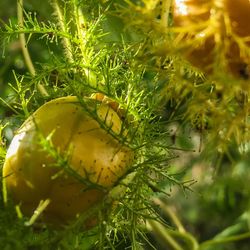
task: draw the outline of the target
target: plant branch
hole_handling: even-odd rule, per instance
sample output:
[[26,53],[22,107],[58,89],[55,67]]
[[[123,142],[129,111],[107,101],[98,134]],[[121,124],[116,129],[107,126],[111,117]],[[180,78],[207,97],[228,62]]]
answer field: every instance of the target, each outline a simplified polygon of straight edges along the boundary
[[30,226],[33,225],[38,218],[47,207],[50,203],[52,201],[49,199],[45,199],[47,200],[41,200],[38,206],[31,217],[30,220],[25,223],[26,226]]
[[172,221],[176,226],[179,232],[183,233],[187,232],[186,231],[178,217],[177,217],[170,207],[169,207],[163,203],[160,199],[154,198],[153,201],[155,204],[160,206],[160,207],[164,212],[167,216],[169,216]]
[[[19,39],[20,41],[23,54],[25,62],[32,76],[34,76],[36,73],[35,69],[30,56],[27,46],[24,32],[19,34]],[[17,11],[18,25],[21,27],[19,28],[23,28],[23,0],[19,0],[17,3]]]
[[[58,0],[53,0],[52,5],[54,9],[56,17],[57,17],[58,23],[59,28],[63,31],[61,32],[67,33],[67,27],[66,27],[63,19],[63,15],[61,9],[59,5]],[[64,47],[64,51],[65,55],[70,63],[73,63],[74,61],[72,51],[72,46],[70,40],[66,37],[62,37],[62,43]]]
[[161,23],[164,28],[167,28],[168,27],[169,17],[170,9],[172,5],[172,0],[165,0],[163,1],[162,2],[161,20]]
[[148,229],[152,231],[163,240],[164,240],[164,242],[168,244],[175,250],[184,250],[180,244],[170,235],[169,230],[158,222],[154,220],[147,220],[147,225]]
[[239,234],[239,235],[230,236],[225,238],[219,239],[214,239],[208,240],[200,244],[200,249],[203,249],[209,246],[214,245],[228,243],[236,241],[244,240],[245,239],[250,238],[250,232],[246,232],[248,233]]
[[[78,45],[81,53],[81,57],[84,64],[89,65],[90,65],[91,58],[91,54],[90,50],[87,49],[88,38],[87,33],[88,35],[88,24],[79,5],[78,0],[73,0],[74,12],[73,11],[74,16],[74,20],[77,31],[77,36],[79,41]],[[88,68],[84,68],[85,75],[86,75],[91,86],[96,86],[96,76],[94,72]]]
[[[189,245],[190,249],[194,250],[198,249],[198,243],[196,239],[191,234],[187,232],[179,219],[169,206],[168,206],[161,201],[160,199],[154,198],[153,201],[157,206],[158,204],[163,211],[164,211],[165,215],[169,217],[176,226],[178,230],[178,231],[169,230],[166,228],[163,230],[168,230],[168,234],[175,236],[175,237],[184,239],[188,245]],[[165,238],[167,242],[168,242],[168,238]]]
[[[20,33],[19,36],[19,38],[23,54],[26,65],[29,71],[32,76],[35,76],[36,74],[35,68],[33,64],[28,50],[26,41],[24,33]],[[17,14],[18,24],[20,28],[23,28],[23,0],[18,0],[17,3]],[[48,94],[44,86],[39,83],[38,83],[37,87],[40,93],[44,96],[48,96]]]

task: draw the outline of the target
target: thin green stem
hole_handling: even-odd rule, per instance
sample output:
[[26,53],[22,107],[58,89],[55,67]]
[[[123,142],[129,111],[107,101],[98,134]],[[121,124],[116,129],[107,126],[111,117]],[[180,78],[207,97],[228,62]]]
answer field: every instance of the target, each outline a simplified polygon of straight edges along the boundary
[[87,23],[81,10],[78,5],[78,1],[77,0],[73,0],[74,4],[74,15],[75,23],[77,30],[79,41],[79,47],[81,51],[82,57],[84,64],[88,64],[88,57],[86,53],[86,42],[87,44],[86,35],[86,31]]
[[250,232],[246,232],[248,233],[238,234],[240,235],[231,236],[221,239],[212,239],[204,242],[200,244],[200,250],[210,246],[213,245],[228,243],[236,241],[244,240],[245,239],[250,238]]
[[[91,54],[87,47],[88,40],[87,33],[88,32],[87,27],[88,25],[86,20],[80,7],[79,8],[79,4],[78,0],[73,0],[74,12],[74,21],[77,31],[77,35],[79,42],[78,46],[80,50],[81,54],[82,62],[87,65],[90,65],[91,59]],[[91,86],[96,86],[97,83],[96,76],[93,71],[88,68],[85,68],[84,70],[89,82]]]
[[[25,63],[29,71],[32,76],[35,76],[36,74],[35,68],[33,64],[28,50],[26,41],[24,33],[20,33],[19,36],[19,38],[23,54]],[[18,0],[17,3],[17,13],[18,23],[20,28],[23,28],[23,0]],[[48,94],[44,86],[39,83],[38,83],[37,87],[40,93],[44,96],[48,96]]]
[[171,230],[169,230],[169,234],[176,237],[177,238],[178,238],[185,241],[185,242],[188,247],[188,249],[193,250],[197,250],[199,249],[199,245],[197,241],[191,234],[187,232],[183,233],[177,231]]
[[167,216],[169,216],[172,221],[176,226],[179,232],[183,233],[187,232],[186,231],[184,227],[179,219],[175,214],[170,207],[163,203],[160,199],[154,198],[153,201],[155,204],[160,206],[160,207],[164,212]]
[[45,199],[47,200],[41,200],[38,206],[31,217],[29,221],[25,223],[26,226],[30,226],[33,225],[38,218],[47,207],[50,204],[51,200],[49,199]]
[[167,28],[168,27],[169,17],[170,9],[172,4],[172,0],[165,0],[163,1],[162,2],[161,20],[161,23],[164,28]]
[[[169,217],[176,226],[178,230],[179,231],[169,230],[166,227],[165,230],[168,230],[168,234],[173,235],[178,238],[186,239],[185,240],[186,242],[189,247],[189,249],[195,250],[198,249],[198,243],[196,239],[190,234],[187,232],[181,222],[172,209],[161,201],[160,199],[154,198],[153,201],[155,204],[160,206],[160,208],[164,211],[165,215]],[[168,239],[169,238],[165,239],[168,240]]]
[[[61,32],[67,33],[67,28],[65,24],[62,12],[58,2],[58,0],[53,0],[52,5],[54,9],[56,17],[57,17],[58,23],[59,28],[63,31]],[[64,47],[64,51],[65,55],[70,63],[73,63],[74,61],[73,55],[72,52],[72,46],[70,40],[66,37],[62,37],[62,43]]]
[[169,232],[169,230],[158,222],[154,220],[147,220],[148,228],[155,233],[155,235],[160,237],[165,243],[169,245],[175,250],[184,250],[180,244],[173,238]]
[[[20,33],[19,36],[21,46],[24,58],[26,64],[28,69],[33,77],[36,73],[36,72],[33,64],[28,50],[26,42],[25,35],[24,33]],[[18,23],[21,28],[23,28],[23,0],[19,0],[17,3],[17,13]]]

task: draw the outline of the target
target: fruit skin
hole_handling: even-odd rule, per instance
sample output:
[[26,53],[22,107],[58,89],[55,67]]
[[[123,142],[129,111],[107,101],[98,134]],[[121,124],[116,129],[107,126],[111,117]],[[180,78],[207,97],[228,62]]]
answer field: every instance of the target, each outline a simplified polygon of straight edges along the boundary
[[[106,190],[114,186],[120,177],[125,174],[133,159],[133,153],[131,149],[123,145],[116,139],[103,129],[100,125],[90,114],[76,97],[70,96],[53,100],[43,105],[31,116],[27,119],[18,131],[9,148],[3,168],[3,174],[4,180],[8,194],[14,199],[15,203],[20,204],[21,211],[26,215],[32,215],[41,200],[50,199],[50,203],[42,213],[41,220],[51,224],[57,225],[66,224],[74,219],[77,215],[86,211],[105,198]],[[116,112],[108,105],[101,103],[96,100],[87,99],[84,102],[91,113],[96,111],[97,116],[117,135],[121,132],[122,122]],[[51,139],[54,149],[56,149],[62,157],[69,153],[68,164],[75,172],[93,185],[88,185],[83,183],[67,173],[62,166],[55,166],[56,160],[45,150],[41,147],[41,136],[45,138],[51,135]]]
[[[215,57],[214,52],[216,55],[215,46],[215,36],[221,35],[219,36],[223,44],[223,52],[227,61],[227,70],[237,77],[247,78],[249,73],[247,70],[249,68],[250,62],[249,56],[240,53],[239,47],[234,39],[228,35],[225,26],[225,17],[228,16],[230,25],[228,26],[234,34],[242,38],[250,36],[249,15],[250,17],[250,4],[249,0],[218,0],[214,1],[198,0],[175,0],[174,9],[174,22],[175,26],[186,27],[188,31],[188,26],[200,24],[202,22],[210,20],[216,14],[215,9],[222,11],[218,16],[217,23],[213,30],[212,34],[206,35],[203,41],[199,45],[194,47],[193,44],[187,48],[184,53],[186,58],[195,66],[201,69],[205,72],[209,74],[213,73],[213,64],[215,61]],[[203,31],[197,31],[197,36],[204,35]],[[245,42],[246,46],[250,47],[250,42]],[[211,23],[207,25],[211,26]],[[195,37],[191,37],[192,40]]]

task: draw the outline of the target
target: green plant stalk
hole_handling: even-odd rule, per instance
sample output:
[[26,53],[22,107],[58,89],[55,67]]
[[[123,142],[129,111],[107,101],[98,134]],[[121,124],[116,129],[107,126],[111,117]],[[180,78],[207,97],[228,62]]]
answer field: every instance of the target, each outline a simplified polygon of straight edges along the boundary
[[[26,42],[25,35],[26,34],[22,33],[18,35],[20,36],[19,37],[23,54],[25,61],[26,64],[32,76],[33,74],[33,77],[36,73],[35,69],[30,56],[29,51],[28,51]],[[17,13],[18,23],[21,28],[23,28],[23,0],[19,0],[18,2],[17,0]]]
[[18,218],[21,219],[23,218],[23,214],[22,213],[19,205],[16,205],[15,207],[16,213]]
[[[29,71],[32,76],[35,76],[36,74],[35,68],[33,64],[28,50],[26,41],[24,33],[20,33],[19,36],[19,38],[23,54],[25,62],[26,65]],[[17,13],[18,25],[21,27],[19,28],[23,28],[23,0],[18,0],[17,3]],[[49,96],[46,90],[42,84],[38,83],[37,87],[40,93],[44,96]]]
[[248,233],[245,233],[237,235],[231,236],[221,239],[214,239],[208,240],[200,244],[200,250],[213,245],[228,243],[236,241],[244,240],[245,239],[250,238],[250,232],[246,232]]
[[[189,247],[189,249],[195,250],[199,248],[199,245],[196,239],[192,235],[187,232],[186,231],[181,222],[174,212],[173,212],[171,208],[165,205],[160,199],[154,198],[153,201],[156,205],[159,205],[164,212],[166,216],[168,216],[176,226],[178,230],[178,231],[171,230],[164,227],[158,222],[155,221],[155,225],[154,229],[156,229],[156,234],[159,233],[163,235],[162,236],[162,238],[168,242],[170,238],[168,237],[171,236],[175,236],[175,237],[184,239],[187,244]],[[162,234],[162,231],[164,230],[167,232],[165,232],[167,236],[165,239],[165,234]],[[161,230],[159,229],[161,226],[162,228]],[[158,225],[159,228],[158,228],[157,228]]]
[[18,114],[18,112],[7,102],[2,98],[0,96],[0,101],[10,109],[13,113]]
[[99,231],[100,229],[99,238],[99,250],[102,250],[104,245],[104,239],[105,231],[104,226],[102,222],[103,221],[101,209],[100,211],[99,209],[98,214],[98,218],[100,222],[99,225]]
[[237,224],[233,225],[232,225],[223,230],[223,231],[215,236],[214,239],[220,239],[230,237],[237,234],[237,233],[241,233],[244,229],[244,231],[247,230],[248,226],[247,226],[245,221],[242,221]]
[[6,177],[8,176],[4,177],[3,176],[2,185],[2,189],[3,201],[5,205],[6,205],[8,201],[8,197],[6,183]]
[[171,209],[159,199],[155,198],[154,197],[153,202],[157,205],[159,205],[161,209],[162,209],[165,214],[165,215],[169,216],[172,221],[176,226],[179,232],[184,233],[187,231],[185,229],[181,222],[172,210],[173,209]]
[[88,64],[88,57],[86,53],[86,42],[87,44],[86,35],[86,31],[87,23],[80,8],[77,6],[79,5],[77,0],[73,0],[74,10],[74,15],[75,23],[79,40],[79,47],[81,51],[83,62],[84,60],[84,64]]
[[91,62],[91,55],[90,51],[87,50],[87,46],[86,46],[88,41],[87,38],[87,27],[88,25],[86,20],[80,7],[79,6],[78,0],[73,0],[74,11],[74,15],[75,23],[77,31],[77,36],[79,41],[79,45],[78,45],[80,50],[83,63],[83,64],[87,65],[87,68],[84,68],[85,75],[87,76],[89,82],[92,86],[96,87],[96,75],[89,68],[89,66]]
[[[171,239],[177,242],[176,239],[179,239],[185,242],[188,247],[189,250],[197,250],[199,249],[199,245],[195,238],[190,234],[188,232],[182,233],[181,232],[169,229],[160,224],[159,222],[155,221],[155,225],[156,233],[161,236],[162,236],[162,239],[167,243],[169,243],[169,239]],[[183,248],[184,250],[187,248]]]
[[160,239],[164,240],[164,242],[172,247],[172,249],[177,250],[184,250],[180,244],[170,235],[169,230],[158,222],[154,220],[147,220],[147,222],[148,226],[147,226],[150,231],[153,231],[155,235],[159,237]]
[[[73,13],[74,23],[77,33],[77,49],[75,50],[80,49],[81,56],[83,64],[87,65],[84,69],[85,74],[87,77],[89,81],[90,85],[96,87],[96,77],[94,73],[89,69],[90,61],[90,56],[86,48],[86,42],[87,44],[86,35],[87,30],[86,32],[87,23],[79,6],[79,4],[77,0],[73,0],[69,3],[71,3],[73,9]],[[55,13],[57,17],[59,29],[62,31],[60,32],[67,34],[68,30],[67,29],[67,23],[64,22],[63,14],[60,6],[58,2],[58,0],[53,0],[52,5],[54,9]],[[67,36],[62,36],[62,42],[64,49],[64,53],[69,62],[70,63],[74,63],[73,48],[72,44],[70,40]]]
[[199,249],[199,245],[195,238],[191,234],[187,232],[183,233],[177,232],[179,231],[169,230],[169,234],[174,236],[180,239],[185,241],[188,246],[188,249],[193,250],[197,250]]
[[162,0],[162,4],[161,19],[161,23],[164,28],[167,28],[168,26],[169,17],[170,9],[173,3],[171,2],[174,0],[164,0],[163,2]]
[[29,222],[28,220],[25,224],[25,226],[30,226],[34,224],[35,222],[46,208],[49,204],[52,201],[49,199],[45,199],[47,200],[42,201],[44,200],[41,200],[38,206],[29,220]]
[[[65,24],[63,20],[63,15],[61,9],[59,5],[58,0],[53,0],[52,5],[54,9],[56,17],[57,17],[58,23],[59,28],[65,33],[67,33],[67,30]],[[64,49],[64,53],[69,62],[72,63],[74,62],[74,60],[72,52],[72,46],[70,40],[66,37],[62,37],[62,42]]]

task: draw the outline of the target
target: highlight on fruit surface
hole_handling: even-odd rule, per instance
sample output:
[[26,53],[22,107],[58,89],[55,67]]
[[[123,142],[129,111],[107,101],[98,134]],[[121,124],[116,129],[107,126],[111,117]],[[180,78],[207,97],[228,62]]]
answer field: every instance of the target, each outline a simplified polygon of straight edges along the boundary
[[[54,225],[64,225],[73,221],[78,215],[90,210],[95,205],[103,201],[107,193],[127,171],[133,160],[134,154],[132,149],[125,144],[127,133],[122,125],[122,121],[115,110],[109,105],[92,98],[85,98],[81,100],[74,96],[70,96],[55,99],[44,104],[28,118],[17,132],[9,147],[3,169],[4,187],[7,191],[7,195],[13,199],[15,203],[19,205],[22,213],[29,216],[39,213],[39,220]],[[44,206],[40,212],[40,206]]]
[[250,0],[208,0],[175,0],[173,17],[174,21],[174,27],[183,28],[180,34],[183,32],[180,42],[184,47],[183,52],[186,58],[195,66],[207,73],[212,73],[216,69],[223,67],[233,75],[237,77],[248,78],[250,73],[250,27],[249,23],[250,9]]

